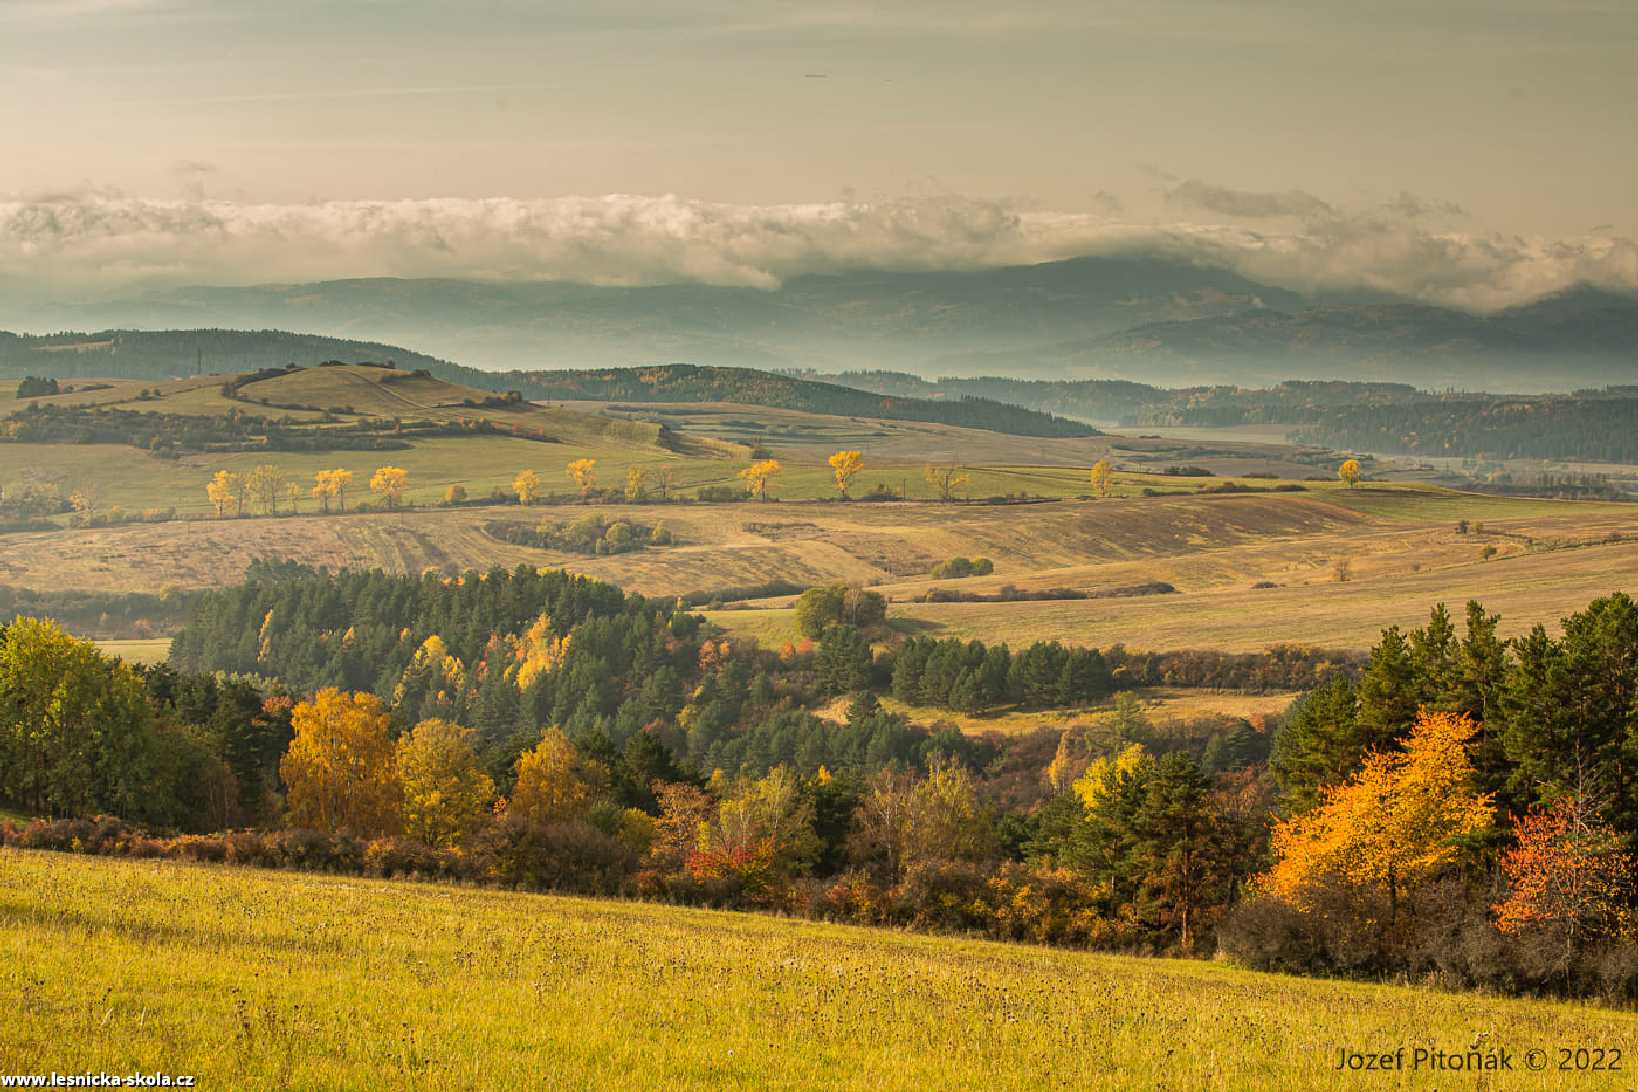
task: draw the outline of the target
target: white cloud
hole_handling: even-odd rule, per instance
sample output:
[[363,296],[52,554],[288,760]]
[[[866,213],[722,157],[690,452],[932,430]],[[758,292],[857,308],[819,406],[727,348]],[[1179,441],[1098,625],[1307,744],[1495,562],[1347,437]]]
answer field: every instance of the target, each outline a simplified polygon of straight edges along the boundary
[[0,279],[12,294],[103,297],[164,285],[293,282],[360,276],[557,279],[609,284],[684,282],[770,287],[795,274],[863,268],[960,269],[1051,260],[1084,254],[1148,252],[1231,267],[1252,277],[1299,290],[1365,288],[1448,305],[1489,310],[1584,281],[1619,289],[1638,289],[1638,243],[1608,234],[1558,240],[1432,229],[1428,222],[1460,211],[1405,195],[1369,212],[1349,215],[1313,197],[1314,213],[1287,231],[1269,231],[1226,223],[1137,223],[1097,214],[1056,212],[1005,202],[942,197],[769,206],[730,205],[663,196],[449,199],[260,204],[205,200],[158,201],[93,192],[0,201]]

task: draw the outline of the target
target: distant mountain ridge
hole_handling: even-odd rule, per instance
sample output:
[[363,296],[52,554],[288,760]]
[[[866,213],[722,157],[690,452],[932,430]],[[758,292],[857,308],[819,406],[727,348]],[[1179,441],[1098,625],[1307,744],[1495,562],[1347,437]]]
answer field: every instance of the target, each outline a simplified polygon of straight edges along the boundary
[[305,284],[169,289],[133,299],[0,316],[0,324],[40,329],[225,327],[298,330],[357,340],[412,344],[440,356],[499,370],[621,366],[691,360],[734,366],[846,368],[918,361],[953,353],[1109,335],[1144,323],[1304,306],[1302,297],[1222,269],[1144,258],[1100,257],[958,273],[870,271],[798,276],[774,290],[685,284],[627,287],[554,282],[358,279]]
[[1424,387],[1528,391],[1629,382],[1638,377],[1638,299],[1584,286],[1489,315],[1363,297],[1316,302],[1224,269],[1152,258],[1112,256],[965,272],[862,271],[794,277],[776,290],[686,284],[628,287],[551,282],[361,279],[294,285],[170,289],[132,300],[69,306],[10,318],[26,328],[221,327],[310,331],[358,343],[413,344],[430,356],[495,370],[531,371],[647,365],[683,360],[737,367],[824,372],[891,369],[929,377],[999,375],[1036,379],[1118,378],[1170,386],[1224,383],[1264,386],[1287,378],[1358,379],[1412,382]]
[[1349,378],[1410,382],[1426,388],[1450,386],[1487,390],[1544,389],[1627,382],[1638,376],[1638,300],[1584,286],[1485,316],[1419,304],[1328,304],[1291,311],[1265,308],[1230,314],[1143,324],[1114,334],[1017,350],[966,354],[937,361],[954,374],[983,375],[1047,373],[1068,377],[1098,374],[1125,377],[1157,375],[1184,382],[1272,383],[1291,378]]

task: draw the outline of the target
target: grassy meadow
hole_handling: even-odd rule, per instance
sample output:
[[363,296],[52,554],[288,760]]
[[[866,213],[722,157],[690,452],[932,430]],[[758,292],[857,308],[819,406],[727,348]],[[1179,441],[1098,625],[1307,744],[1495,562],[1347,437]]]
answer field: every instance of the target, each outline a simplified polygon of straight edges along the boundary
[[[1288,691],[1249,693],[1192,688],[1154,687],[1129,691],[1139,702],[1144,716],[1160,727],[1172,722],[1222,716],[1244,719],[1282,714],[1299,694]],[[883,709],[906,716],[913,723],[951,723],[968,734],[981,735],[992,732],[1007,735],[1030,732],[1047,726],[1057,730],[1094,721],[1114,710],[1113,699],[1096,706],[1070,709],[1022,710],[1012,707],[976,714],[910,704],[888,695],[878,698]],[[851,697],[843,696],[818,711],[820,715],[837,722],[844,722]],[[114,642],[102,642],[104,648]]]
[[[1038,1089],[1610,1088],[1606,1075],[1523,1071],[1526,1051],[1571,1046],[1634,1048],[1638,1014],[1577,1005],[1502,999],[1428,989],[1267,976],[1215,964],[1116,957],[803,923],[753,915],[391,882],[2,850],[0,858],[0,979],[10,1013],[0,1044],[0,1072],[106,1070],[197,1074],[200,1088],[681,1088]],[[1337,1074],[1340,1048],[1386,1051],[1423,1046],[1461,1052],[1478,1042],[1513,1051],[1516,1072],[1498,1080],[1458,1073]]]

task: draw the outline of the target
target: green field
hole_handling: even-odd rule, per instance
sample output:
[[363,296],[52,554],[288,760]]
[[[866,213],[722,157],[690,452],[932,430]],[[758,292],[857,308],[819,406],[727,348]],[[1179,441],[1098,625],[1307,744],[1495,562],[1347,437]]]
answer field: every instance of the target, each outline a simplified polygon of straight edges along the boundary
[[743,914],[159,862],[0,851],[0,975],[10,1012],[0,1043],[0,1073],[110,1071],[197,1074],[200,1088],[623,1088],[1094,1089],[1611,1088],[1606,1076],[1521,1072],[1496,1082],[1460,1074],[1337,1074],[1338,1050],[1467,1049],[1476,1042],[1511,1050],[1521,1071],[1526,1051],[1582,1046],[1638,1050],[1638,1015],[1590,1007],[1256,974],[1208,963],[1115,957],[802,923]]

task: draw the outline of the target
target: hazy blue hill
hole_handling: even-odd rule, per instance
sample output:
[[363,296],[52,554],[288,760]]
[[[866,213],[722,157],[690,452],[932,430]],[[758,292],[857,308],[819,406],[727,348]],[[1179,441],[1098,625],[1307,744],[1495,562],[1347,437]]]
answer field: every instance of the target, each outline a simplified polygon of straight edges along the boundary
[[108,304],[70,306],[27,316],[27,328],[208,327],[297,330],[360,342],[414,345],[425,354],[487,369],[539,370],[642,365],[684,360],[759,369],[896,370],[926,375],[998,375],[1044,379],[1118,378],[1167,385],[1224,383],[1269,384],[1288,378],[1361,378],[1491,390],[1631,382],[1638,370],[1638,300],[1585,287],[1486,316],[1409,302],[1330,298],[1316,302],[1221,269],[1143,257],[1104,256],[973,272],[863,271],[795,277],[776,289],[685,284],[628,287],[549,282],[364,279],[305,284],[175,289]]
[[360,279],[305,284],[174,289],[113,303],[64,307],[26,317],[28,328],[199,327],[281,328],[363,340],[413,344],[438,355],[490,368],[587,367],[698,360],[745,366],[869,367],[920,362],[939,355],[1109,334],[1142,323],[1303,305],[1300,297],[1224,270],[1143,258],[1103,257],[969,272],[859,272],[795,277],[778,289],[684,285],[628,287],[545,282]]
[[1206,382],[1271,383],[1292,377],[1351,378],[1413,382],[1420,386],[1496,390],[1540,390],[1628,382],[1638,375],[1638,300],[1587,288],[1579,288],[1485,316],[1419,304],[1330,304],[1296,310],[1264,308],[1228,314],[1141,324],[1117,333],[1008,350],[964,354],[934,361],[935,369],[963,375],[993,374],[1048,375],[1065,377],[1120,376],[1165,383]]

